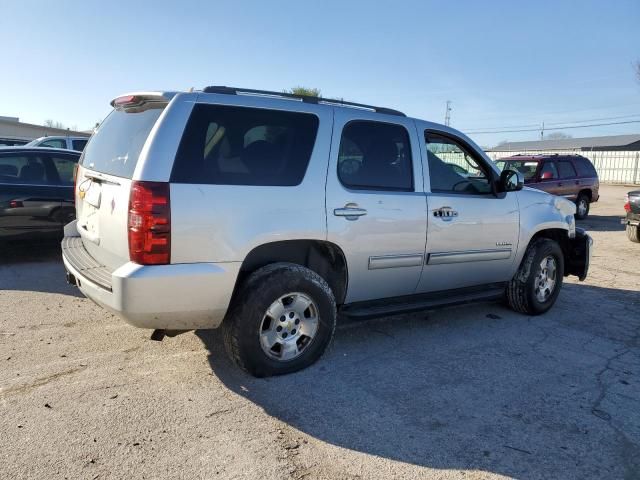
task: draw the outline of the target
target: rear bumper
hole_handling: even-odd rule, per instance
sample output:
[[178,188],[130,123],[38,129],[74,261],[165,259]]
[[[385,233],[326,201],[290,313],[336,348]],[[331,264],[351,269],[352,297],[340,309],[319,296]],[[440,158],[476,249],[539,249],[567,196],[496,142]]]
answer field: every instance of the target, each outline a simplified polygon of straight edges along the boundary
[[[241,262],[219,263],[202,263],[144,266],[129,262],[111,272],[103,266],[87,267],[84,255],[88,255],[82,244],[80,237],[66,237],[63,241],[63,262],[72,279],[84,295],[110,311],[120,316],[133,326],[152,329],[184,329],[217,328],[224,319],[233,291]],[[105,271],[109,278],[105,282]]]
[[580,281],[585,280],[588,274],[593,246],[593,240],[582,228],[576,228],[576,233],[575,237],[569,240],[569,247],[565,266],[567,275],[574,275],[578,277]]

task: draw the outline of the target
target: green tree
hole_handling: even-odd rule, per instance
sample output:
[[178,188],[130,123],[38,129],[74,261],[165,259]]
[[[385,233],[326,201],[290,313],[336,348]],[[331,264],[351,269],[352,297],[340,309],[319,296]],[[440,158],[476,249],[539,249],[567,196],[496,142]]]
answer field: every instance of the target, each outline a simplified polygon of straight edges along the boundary
[[321,97],[321,93],[320,89],[314,88],[310,88],[301,86],[297,86],[292,88],[284,91],[287,93],[297,95],[315,97]]

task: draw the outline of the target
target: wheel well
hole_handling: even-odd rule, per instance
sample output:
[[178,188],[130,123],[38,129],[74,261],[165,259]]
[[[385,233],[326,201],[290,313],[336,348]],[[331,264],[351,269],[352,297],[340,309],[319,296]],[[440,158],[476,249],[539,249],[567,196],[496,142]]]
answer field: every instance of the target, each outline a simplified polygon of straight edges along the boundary
[[557,242],[561,248],[566,261],[569,257],[570,249],[568,233],[565,229],[547,229],[535,233],[531,239],[529,243],[530,244],[534,241],[539,238],[548,238]]
[[590,202],[592,198],[592,191],[589,189],[584,189],[579,192],[578,196],[582,194],[585,194],[589,199]]
[[333,292],[338,305],[342,304],[346,295],[348,277],[345,257],[341,249],[336,245],[330,242],[315,240],[289,240],[263,244],[253,249],[246,257],[242,263],[234,291],[234,296],[238,288],[251,273],[262,267],[272,263],[283,262],[295,263],[306,267],[316,272],[326,280]]

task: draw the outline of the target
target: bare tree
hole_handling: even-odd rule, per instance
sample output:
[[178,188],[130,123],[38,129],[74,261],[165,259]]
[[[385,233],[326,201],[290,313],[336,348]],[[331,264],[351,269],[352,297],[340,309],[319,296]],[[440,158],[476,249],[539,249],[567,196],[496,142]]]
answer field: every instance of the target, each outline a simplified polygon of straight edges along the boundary
[[550,140],[554,140],[565,139],[574,138],[570,135],[562,132],[554,132],[547,135],[546,139]]
[[44,121],[44,126],[51,128],[64,129],[66,129],[65,125],[59,121],[55,121],[51,119],[48,119]]

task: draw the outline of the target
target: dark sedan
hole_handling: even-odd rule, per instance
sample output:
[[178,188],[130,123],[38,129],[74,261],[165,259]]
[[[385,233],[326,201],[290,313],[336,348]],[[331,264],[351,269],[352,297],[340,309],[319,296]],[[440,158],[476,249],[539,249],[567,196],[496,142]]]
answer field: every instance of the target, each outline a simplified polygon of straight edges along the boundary
[[0,147],[0,241],[24,239],[42,239],[62,237],[64,225],[75,218],[74,195],[74,171],[81,153],[62,149],[27,147]]

